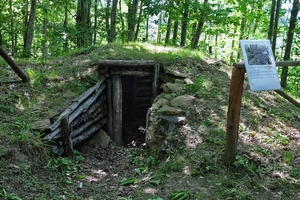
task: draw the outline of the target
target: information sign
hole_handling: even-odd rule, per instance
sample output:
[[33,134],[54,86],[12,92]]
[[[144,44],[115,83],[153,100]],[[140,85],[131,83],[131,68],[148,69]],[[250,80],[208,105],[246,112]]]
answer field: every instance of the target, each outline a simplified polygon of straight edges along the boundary
[[242,54],[244,58],[244,61],[247,75],[250,86],[250,90],[253,91],[279,90],[282,88],[281,87],[274,57],[269,40],[240,40],[240,45],[242,50]]

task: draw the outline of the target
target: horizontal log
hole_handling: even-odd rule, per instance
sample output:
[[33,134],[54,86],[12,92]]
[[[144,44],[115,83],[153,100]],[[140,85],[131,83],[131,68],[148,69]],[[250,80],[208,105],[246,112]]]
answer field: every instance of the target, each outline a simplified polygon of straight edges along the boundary
[[[72,104],[65,110],[53,124],[49,127],[50,131],[51,132],[52,132],[59,127],[61,119],[66,115],[68,115],[68,116],[84,101],[97,89],[99,88],[104,81],[105,79],[104,75],[103,77],[100,78],[100,79],[96,84],[81,95],[75,99],[74,99]],[[50,134],[49,136],[48,134],[45,139],[50,138],[51,138]]]
[[74,146],[78,145],[80,143],[88,138],[93,134],[100,130],[107,122],[107,118],[106,118],[102,119],[103,120],[97,122],[91,127],[87,130],[82,133],[77,137],[73,139],[72,140]]
[[[300,66],[300,61],[276,61],[275,64],[276,62],[276,66],[284,67],[288,67],[288,66],[292,67],[296,66]],[[239,63],[234,63],[234,67],[239,68],[245,68],[245,64],[241,62],[237,62]]]
[[92,105],[101,94],[104,90],[106,86],[106,85],[104,82],[95,92],[92,96],[80,105],[74,112],[70,114],[69,119],[71,123],[76,117],[82,113],[86,112],[90,106],[91,105]]
[[95,122],[101,119],[107,115],[107,111],[103,111],[102,113],[98,113],[100,114],[95,118],[94,118],[91,120],[87,122],[75,130],[71,132],[71,137],[72,139],[78,136],[79,135],[89,127]]
[[[105,87],[105,84],[103,84],[99,87],[101,88],[96,89],[96,91],[88,100],[84,102],[80,102],[83,103],[79,105],[78,104],[76,108],[72,107],[67,108],[67,109],[62,113],[66,115],[69,114],[69,122],[72,123],[77,116],[81,113],[87,110],[89,105],[93,103],[103,91]],[[59,138],[61,136],[57,136],[61,133],[60,121],[56,121],[56,122],[52,124],[55,124],[55,126],[53,125],[50,126],[50,130],[52,130],[52,132],[44,137],[45,140],[55,140]],[[61,118],[60,116],[58,120],[62,119]],[[78,101],[75,102],[78,103]]]
[[[91,128],[86,131],[82,133],[83,134],[77,137],[72,139],[73,147],[77,145],[87,139],[93,134],[100,130],[107,122],[107,119],[105,118],[101,120],[100,120],[98,124],[97,125],[97,121]],[[52,151],[56,154],[60,156],[64,154],[65,150],[62,141],[57,142],[57,145],[52,148]]]
[[284,98],[297,107],[300,108],[300,103],[292,97],[287,94],[284,92],[280,90],[275,90],[275,92]]
[[90,119],[96,118],[99,114],[105,110],[107,106],[106,105],[105,103],[102,103],[97,110],[94,110],[94,112],[87,112],[80,115],[70,124],[71,130],[74,130],[75,129],[82,124],[87,123],[85,122],[92,120]]
[[154,67],[157,62],[153,60],[99,60],[99,66],[109,66],[109,67],[113,66],[122,67]]
[[112,75],[128,75],[143,76],[153,76],[153,72],[136,71],[127,71],[115,70],[111,70],[110,73]]

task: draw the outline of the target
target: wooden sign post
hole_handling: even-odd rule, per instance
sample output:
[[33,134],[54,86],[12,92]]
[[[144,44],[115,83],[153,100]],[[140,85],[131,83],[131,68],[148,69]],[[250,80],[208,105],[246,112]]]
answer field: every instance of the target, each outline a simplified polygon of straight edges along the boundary
[[230,165],[231,164],[235,161],[235,159],[237,152],[238,131],[239,129],[240,111],[241,103],[243,88],[245,72],[245,68],[238,68],[236,64],[233,65],[232,72],[231,83],[230,88],[229,101],[227,117],[227,126],[225,154],[224,160],[226,164]]
[[[244,78],[246,70],[244,63],[234,63],[232,70],[232,74],[230,86],[229,102],[228,107],[227,119],[226,140],[225,153],[224,157],[224,161],[227,165],[231,165],[235,160],[237,153],[238,136],[239,126],[240,114],[241,102],[243,90]],[[280,90],[273,90],[278,94],[297,107],[300,108],[300,103],[282,91]],[[300,61],[276,61],[276,66],[286,67],[290,66],[300,66]]]

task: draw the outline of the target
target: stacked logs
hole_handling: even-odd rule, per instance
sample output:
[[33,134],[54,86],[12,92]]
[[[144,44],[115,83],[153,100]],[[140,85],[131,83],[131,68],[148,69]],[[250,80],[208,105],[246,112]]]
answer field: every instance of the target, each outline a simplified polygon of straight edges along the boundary
[[61,155],[71,149],[72,150],[74,146],[85,140],[98,131],[107,123],[107,106],[106,102],[107,96],[105,90],[106,89],[105,78],[103,75],[98,82],[92,87],[85,92],[80,96],[73,100],[73,102],[58,118],[49,128],[50,133],[46,135],[43,139],[54,145],[53,151],[59,155]]

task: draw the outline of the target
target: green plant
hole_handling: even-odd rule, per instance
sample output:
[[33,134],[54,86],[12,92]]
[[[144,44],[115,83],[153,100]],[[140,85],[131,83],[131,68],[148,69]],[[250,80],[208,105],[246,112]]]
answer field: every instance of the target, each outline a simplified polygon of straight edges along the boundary
[[248,159],[242,156],[237,155],[236,158],[236,159],[233,164],[236,167],[243,168],[252,173],[255,174],[255,172],[253,170],[253,166],[249,163]]
[[172,194],[169,195],[169,196],[171,200],[182,200],[187,199],[191,196],[190,195],[189,191],[179,190],[174,191]]
[[283,160],[286,164],[290,165],[292,161],[293,157],[293,153],[289,151],[284,151],[283,154]]
[[132,178],[124,178],[118,181],[118,183],[120,186],[124,186],[137,183],[138,181],[138,179],[134,177]]
[[0,193],[0,196],[3,197],[3,200],[22,200],[22,199],[13,193],[9,193],[5,191],[7,190],[3,189]]
[[56,158],[52,158],[48,160],[47,165],[46,167],[52,170],[58,171],[65,175],[69,175],[77,171],[78,164],[79,160],[78,159],[77,161],[75,156],[75,161],[73,161],[67,158],[63,157],[58,157]]

